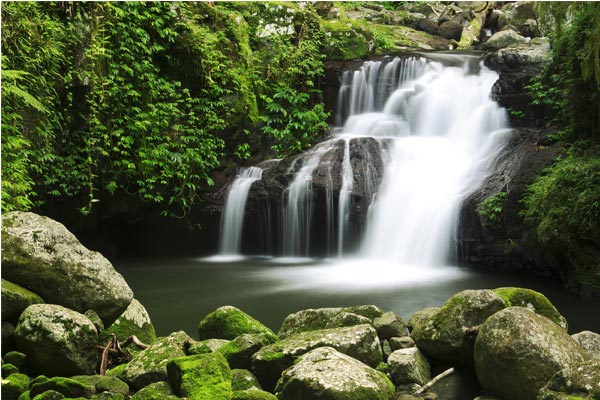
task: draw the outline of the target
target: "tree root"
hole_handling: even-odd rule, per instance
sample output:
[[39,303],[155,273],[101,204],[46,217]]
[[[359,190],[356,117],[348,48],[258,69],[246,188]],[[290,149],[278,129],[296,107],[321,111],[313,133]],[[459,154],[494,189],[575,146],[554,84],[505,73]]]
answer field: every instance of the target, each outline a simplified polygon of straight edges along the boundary
[[105,376],[109,364],[114,365],[118,365],[124,363],[129,362],[132,358],[130,353],[123,350],[123,347],[133,344],[136,347],[141,350],[148,348],[149,346],[140,341],[135,335],[131,336],[121,343],[119,341],[113,332],[111,339],[108,342],[106,346],[98,346],[99,350],[102,350],[99,371],[99,375]]

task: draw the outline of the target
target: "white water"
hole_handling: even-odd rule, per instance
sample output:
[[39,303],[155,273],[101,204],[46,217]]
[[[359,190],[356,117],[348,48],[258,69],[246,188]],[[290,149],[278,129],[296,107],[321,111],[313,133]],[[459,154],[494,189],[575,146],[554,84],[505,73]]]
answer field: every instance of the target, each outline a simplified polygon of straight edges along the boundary
[[250,167],[241,171],[231,185],[228,192],[221,220],[220,231],[220,245],[219,254],[222,256],[228,256],[239,255],[241,251],[241,242],[245,212],[245,206],[248,195],[253,182],[260,180],[263,172],[261,168],[255,167]]
[[[435,61],[413,67],[421,74],[416,78],[402,83],[386,100],[380,111],[367,108],[369,112],[350,115],[342,130],[342,135],[392,138],[384,177],[375,202],[371,207],[367,229],[360,251],[361,258],[415,266],[437,266],[447,264],[455,233],[457,216],[461,201],[481,184],[503,144],[507,130],[505,110],[489,99],[489,93],[498,75],[482,66],[479,74],[469,74],[466,64],[462,67],[447,67]],[[365,90],[364,82],[369,80],[356,75],[358,89]],[[366,97],[352,94],[351,100]],[[350,110],[362,108],[351,105]],[[371,65],[368,72],[373,74]]]

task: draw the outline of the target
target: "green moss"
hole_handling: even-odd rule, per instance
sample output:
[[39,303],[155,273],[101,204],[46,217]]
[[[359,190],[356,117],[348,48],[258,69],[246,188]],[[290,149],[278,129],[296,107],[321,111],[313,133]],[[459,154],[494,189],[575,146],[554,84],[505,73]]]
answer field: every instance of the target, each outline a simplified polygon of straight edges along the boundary
[[49,391],[55,391],[60,393],[67,397],[83,397],[90,398],[95,392],[94,387],[79,382],[73,379],[61,377],[54,377],[49,379],[45,382],[37,383],[31,386],[31,396],[35,398],[39,394]]
[[175,400],[179,398],[173,394],[171,386],[167,382],[161,381],[149,385],[140,390],[131,397],[131,400]]
[[457,45],[457,49],[461,50],[470,48],[474,43],[478,41],[479,35],[481,31],[481,24],[477,18],[474,18],[470,23],[470,24],[465,30],[464,28],[462,33],[461,38]]
[[509,287],[493,289],[505,302],[510,307],[515,306],[528,308],[540,315],[545,316],[557,324],[566,329],[568,328],[566,319],[562,316],[546,296],[533,290],[524,288]]
[[90,375],[83,375],[79,376],[74,376],[70,378],[81,383],[97,393],[106,392],[119,393],[125,395],[129,393],[129,387],[126,383],[119,379],[115,377],[110,376]]
[[26,359],[26,355],[23,353],[16,351],[11,351],[7,353],[6,353],[3,358],[3,362],[6,363],[11,364],[18,368],[20,368],[23,366]]
[[342,311],[359,315],[368,318],[372,320],[382,316],[384,312],[379,307],[372,305],[361,305],[359,306],[352,306],[343,308]]
[[355,27],[351,21],[321,20],[321,27],[327,36],[326,41],[325,54],[328,59],[337,60],[350,60],[364,58],[371,54],[371,47],[369,41],[373,37],[367,37],[364,32],[359,27]]
[[268,392],[252,389],[254,390],[248,390],[234,391],[231,400],[277,400],[276,396]]
[[91,400],[125,400],[127,396],[120,393],[106,392],[102,392],[92,396]]
[[107,376],[114,377],[121,379],[122,379],[125,368],[126,370],[127,364],[121,364],[119,365],[114,367],[107,371],[106,374]]
[[28,391],[22,393],[18,398],[18,400],[31,400],[30,393],[29,389]]
[[377,365],[376,370],[382,373],[387,374],[388,372],[388,364],[383,362],[382,362]]
[[172,359],[167,366],[169,381],[174,389],[176,394],[182,397],[189,397],[197,399],[230,400],[232,395],[231,381],[232,377],[231,372],[226,359],[220,353],[210,353],[183,357]]
[[1,368],[2,377],[5,378],[13,374],[18,373],[19,373],[19,368],[18,368],[12,364],[8,363],[4,363]]
[[[2,319],[11,322],[16,322],[22,312],[30,305],[44,303],[44,300],[40,296],[35,293],[9,281],[2,279],[1,281],[2,303]],[[3,245],[3,251],[6,249]]]
[[248,370],[244,369],[232,369],[232,391],[241,391],[255,388],[260,389],[261,387],[258,381],[254,375]]
[[265,333],[271,342],[278,341],[277,336],[267,327],[258,321],[242,311],[232,306],[226,306],[220,308],[206,316],[199,324],[199,336],[201,340],[213,338],[233,340],[238,336],[247,333]]
[[65,398],[65,396],[61,393],[57,391],[53,390],[49,390],[44,392],[37,395],[37,396],[33,397],[33,400],[60,400]]
[[5,378],[3,376],[1,387],[2,398],[16,398],[20,395],[25,392],[29,389],[29,377],[23,374],[19,373],[15,373]]

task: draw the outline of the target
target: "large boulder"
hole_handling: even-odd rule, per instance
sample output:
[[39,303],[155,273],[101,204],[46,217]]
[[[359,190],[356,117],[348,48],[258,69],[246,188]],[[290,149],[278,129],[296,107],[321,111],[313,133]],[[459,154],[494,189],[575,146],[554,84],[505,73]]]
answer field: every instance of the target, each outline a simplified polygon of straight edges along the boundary
[[576,399],[600,399],[600,360],[594,359],[575,366],[566,368],[556,373],[540,391],[537,400],[553,400]]
[[536,21],[537,19],[533,6],[533,2],[529,1],[519,1],[505,4],[501,9],[502,13],[498,15],[497,26],[500,29],[512,27],[525,37],[534,37],[539,36],[540,32]]
[[506,30],[497,32],[490,37],[483,45],[484,48],[490,50],[496,50],[514,45],[521,43],[525,43],[527,40],[516,32],[511,29]]
[[172,389],[169,383],[165,381],[161,381],[150,384],[136,392],[131,398],[131,400],[176,400],[180,398],[174,394]]
[[13,323],[17,321],[22,312],[30,305],[44,303],[43,299],[36,294],[20,286],[6,280],[2,278],[1,291],[1,304],[2,320],[8,321]]
[[96,347],[98,339],[98,333],[92,322],[85,316],[77,312],[58,305],[46,304],[37,304],[30,306],[23,312],[15,329],[14,334],[16,345],[19,351],[27,355],[27,364],[38,373],[50,376],[68,376],[80,374],[93,374],[98,360],[98,351]]
[[263,347],[271,344],[268,336],[264,334],[243,334],[221,347],[216,351],[225,357],[231,368],[236,368],[247,369],[251,368],[251,356]]
[[276,341],[277,337],[272,330],[267,327],[249,315],[237,308],[232,306],[223,306],[206,316],[199,324],[199,336],[200,340],[209,339],[222,339],[231,340],[242,334],[266,334],[271,341]]
[[491,290],[465,290],[454,295],[447,301],[445,305],[429,318],[416,324],[411,335],[420,350],[433,359],[443,361],[458,362],[465,365],[473,365],[473,349],[477,328],[490,316],[506,307],[505,303],[500,296]]
[[423,385],[431,379],[431,372],[429,363],[417,347],[395,350],[388,358],[388,370],[391,378],[395,385],[401,385],[414,384]]
[[137,299],[133,299],[128,307],[117,319],[114,323],[100,333],[100,338],[103,341],[114,333],[119,341],[123,341],[132,336],[136,336],[141,341],[146,344],[152,343],[156,338],[155,329],[151,321],[147,311]]
[[262,386],[267,390],[272,390],[284,370],[292,365],[297,357],[319,347],[331,347],[372,367],[376,367],[383,359],[381,347],[377,334],[374,328],[367,324],[361,325],[331,329],[303,332],[261,349],[252,356],[252,369]]
[[211,354],[202,354],[177,358],[173,359],[167,364],[167,368],[169,381],[175,392],[178,396],[187,398],[200,400],[204,399],[221,400],[230,400],[232,395],[232,389],[231,385],[232,375],[226,360],[220,353],[213,353]]
[[152,383],[168,380],[167,367],[168,362],[172,359],[185,356],[184,348],[193,340],[183,331],[178,331],[166,337],[158,339],[146,349],[137,354],[127,365],[123,371],[122,378],[135,389],[140,389]]
[[600,359],[600,334],[589,331],[583,331],[576,334],[572,335],[572,338],[579,343],[586,353],[592,358],[596,358]]
[[277,384],[276,392],[279,400],[354,400],[359,399],[390,400],[394,398],[394,386],[383,373],[375,370],[355,359],[341,353],[330,347],[323,347],[311,351],[300,358],[296,364],[285,372]]
[[526,308],[520,307],[511,307],[494,314],[481,327],[474,347],[475,368],[479,381],[485,390],[506,400],[516,399],[523,400],[536,399],[538,392],[556,372],[582,362],[585,358],[583,350],[568,334],[565,330],[547,318],[539,315]]
[[256,378],[249,370],[243,369],[232,369],[232,391],[257,390],[262,390],[260,384]]
[[61,305],[81,313],[91,309],[101,317],[105,325],[109,325],[127,308],[133,297],[133,293],[121,275],[116,271],[108,260],[99,253],[88,250],[61,224],[49,218],[26,212],[10,212],[2,216],[2,277],[38,294],[47,302]]
[[494,292],[500,295],[508,307],[514,307],[512,306],[528,308],[538,314],[546,317],[554,322],[567,331],[568,327],[567,320],[558,311],[545,295],[530,289],[514,287],[505,287],[494,289]]
[[380,317],[374,319],[373,324],[381,341],[387,339],[394,337],[401,337],[407,335],[407,329],[405,321],[396,313],[391,311],[385,313]]

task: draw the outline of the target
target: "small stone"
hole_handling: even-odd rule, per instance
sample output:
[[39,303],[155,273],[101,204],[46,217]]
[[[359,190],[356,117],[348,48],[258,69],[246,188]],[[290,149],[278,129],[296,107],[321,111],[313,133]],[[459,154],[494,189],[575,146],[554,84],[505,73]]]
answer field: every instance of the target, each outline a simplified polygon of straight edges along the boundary
[[389,339],[388,340],[392,351],[408,348],[414,347],[416,346],[414,341],[411,337],[407,336],[403,336],[401,337],[393,337]]
[[390,311],[385,313],[381,316],[373,320],[373,324],[379,336],[380,340],[387,339],[394,337],[405,336],[407,333],[407,329],[406,324],[402,318],[395,313]]
[[390,376],[395,385],[408,384],[414,384],[423,385],[431,379],[430,364],[417,347],[395,350],[388,358],[388,367]]
[[262,390],[262,389],[257,379],[249,370],[243,369],[232,369],[232,391],[239,391],[253,389]]
[[159,382],[153,383],[141,389],[132,396],[130,400],[176,400],[180,398],[175,396],[169,383],[165,381],[161,381]]

